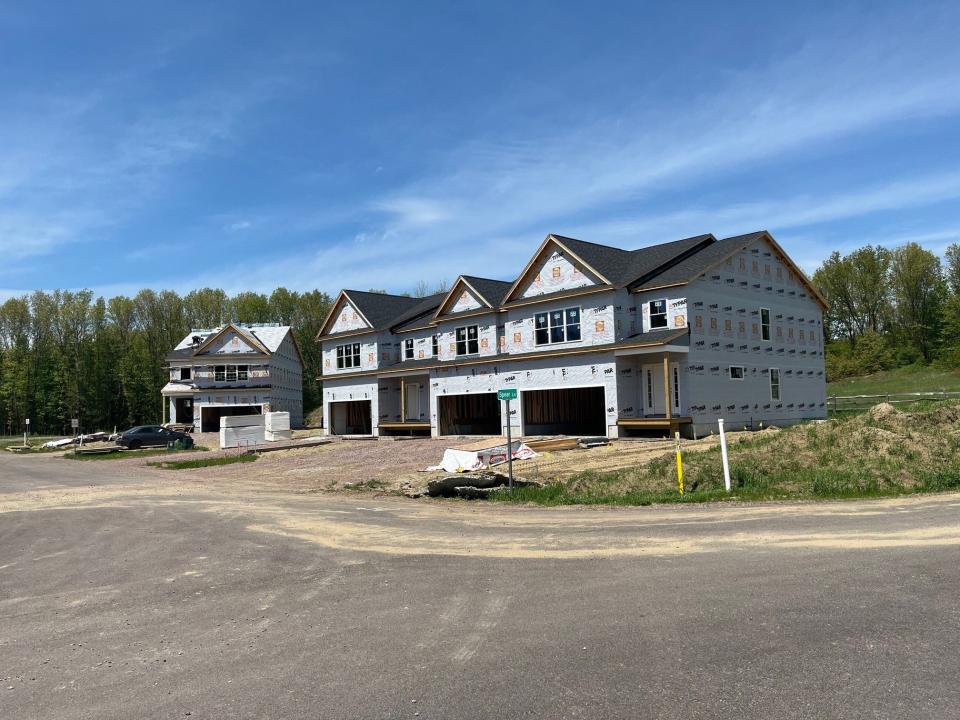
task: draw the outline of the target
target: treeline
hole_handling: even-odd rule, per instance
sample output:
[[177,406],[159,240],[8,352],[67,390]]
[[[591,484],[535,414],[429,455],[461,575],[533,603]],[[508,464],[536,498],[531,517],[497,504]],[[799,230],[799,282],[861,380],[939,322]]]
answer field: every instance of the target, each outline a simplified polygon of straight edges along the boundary
[[892,250],[868,245],[843,257],[836,251],[819,267],[812,279],[831,304],[826,316],[825,337],[832,339],[826,349],[827,376],[831,380],[918,363],[936,363],[952,367],[960,366],[960,244],[949,245],[943,260],[914,242]]
[[316,380],[322,368],[319,347],[313,340],[332,303],[328,294],[316,290],[302,293],[279,288],[267,295],[247,291],[229,297],[223,290],[206,288],[182,296],[170,291],[141,290],[135,297],[118,296],[106,299],[88,291],[35,292],[27,296],[11,298],[0,306],[0,434],[22,433],[24,418],[31,418],[31,432],[43,434],[69,433],[70,418],[80,419],[83,430],[102,430],[160,421],[161,409],[160,390],[167,380],[165,356],[193,328],[213,328],[229,322],[290,324],[304,357],[304,409],[320,405],[320,390]]

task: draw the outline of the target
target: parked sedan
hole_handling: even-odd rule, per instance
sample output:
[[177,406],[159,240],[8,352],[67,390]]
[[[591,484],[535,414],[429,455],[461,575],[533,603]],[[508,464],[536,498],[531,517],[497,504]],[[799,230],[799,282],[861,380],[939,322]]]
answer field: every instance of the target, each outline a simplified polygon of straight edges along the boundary
[[116,441],[118,445],[132,450],[144,447],[165,447],[170,443],[177,441],[182,441],[185,447],[192,447],[193,439],[186,433],[175,431],[159,426],[137,426],[122,433]]

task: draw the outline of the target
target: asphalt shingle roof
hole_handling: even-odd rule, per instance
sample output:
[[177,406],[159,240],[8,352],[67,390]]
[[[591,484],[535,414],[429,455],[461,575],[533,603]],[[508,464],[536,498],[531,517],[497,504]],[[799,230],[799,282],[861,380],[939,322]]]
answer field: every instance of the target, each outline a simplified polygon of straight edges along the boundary
[[372,325],[374,330],[390,326],[398,318],[404,315],[423,302],[423,299],[406,296],[354,290],[345,290],[344,292],[362,314]]
[[463,275],[463,279],[473,287],[495,308],[501,304],[505,295],[512,285],[512,281],[506,281]]
[[763,231],[751,233],[727,238],[710,243],[703,248],[661,272],[632,287],[638,290],[683,283],[691,280],[717,263],[722,261],[726,256],[747,246],[764,235]]
[[614,287],[623,287],[688,253],[694,251],[700,246],[705,246],[715,240],[711,234],[700,235],[629,251],[554,234],[553,236],[598,272],[608,279]]
[[[704,234],[633,250],[627,250],[560,235],[550,234],[611,283],[609,287],[643,289],[687,282],[721,260],[727,255],[763,236],[765,232],[760,231],[718,240],[711,234]],[[390,328],[396,331],[424,330],[432,325],[432,316],[448,295],[442,292],[423,299],[346,289],[346,294],[373,326],[373,330]],[[464,279],[495,308],[502,308],[530,300],[522,299],[503,302],[513,282],[463,275]],[[536,296],[536,300],[548,300],[582,292],[581,288]]]

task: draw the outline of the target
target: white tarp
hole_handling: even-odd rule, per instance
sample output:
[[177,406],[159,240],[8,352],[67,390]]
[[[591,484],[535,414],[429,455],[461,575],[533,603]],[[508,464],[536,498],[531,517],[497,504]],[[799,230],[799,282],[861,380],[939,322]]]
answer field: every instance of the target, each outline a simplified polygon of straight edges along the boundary
[[[452,448],[446,449],[439,465],[425,468],[429,471],[466,472],[481,470],[491,466],[507,463],[507,443],[479,450],[463,450]],[[539,455],[519,440],[512,443],[514,460],[528,460]]]

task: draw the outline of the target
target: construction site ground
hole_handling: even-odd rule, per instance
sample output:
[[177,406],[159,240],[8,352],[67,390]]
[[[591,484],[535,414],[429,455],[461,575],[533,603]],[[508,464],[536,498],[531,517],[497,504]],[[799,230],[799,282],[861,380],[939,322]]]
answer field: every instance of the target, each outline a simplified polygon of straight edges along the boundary
[[[272,451],[262,455],[255,463],[205,467],[187,470],[166,470],[153,466],[161,460],[211,458],[240,453],[243,449],[218,450],[218,437],[215,433],[199,434],[194,435],[196,446],[213,449],[165,454],[125,452],[123,457],[106,460],[86,460],[82,462],[110,462],[111,467],[134,466],[150,473],[175,474],[178,478],[198,480],[229,479],[245,483],[267,482],[298,492],[372,491],[382,493],[400,492],[413,493],[424,488],[429,480],[450,474],[443,471],[426,472],[425,468],[439,463],[446,448],[475,447],[486,444],[476,437],[444,438],[330,438],[330,442],[319,446]],[[584,471],[605,471],[639,465],[673,453],[675,446],[673,440],[655,439],[622,439],[600,447],[542,451],[536,459],[514,462],[514,475],[539,480],[563,479]],[[688,450],[709,448],[719,442],[712,436],[704,439],[683,441],[683,447]],[[295,433],[295,440],[316,435],[307,431]],[[489,438],[489,444],[503,442],[503,438]],[[738,433],[731,433],[727,435],[733,443]]]

